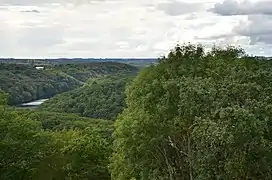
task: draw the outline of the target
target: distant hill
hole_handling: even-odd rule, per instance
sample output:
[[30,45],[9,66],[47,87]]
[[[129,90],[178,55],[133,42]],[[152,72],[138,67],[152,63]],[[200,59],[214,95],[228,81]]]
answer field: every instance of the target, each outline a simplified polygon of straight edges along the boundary
[[132,80],[136,75],[134,72],[129,74],[122,74],[105,76],[103,77],[93,78],[88,81],[81,87],[71,91],[64,93],[58,95],[42,104],[39,108],[44,111],[57,112],[76,113],[86,117],[97,118],[112,120],[116,118],[118,114],[122,112],[125,107],[125,88]]
[[143,66],[147,66],[152,64],[156,64],[158,60],[157,58],[66,58],[46,59],[24,59],[4,58],[0,59],[0,63],[8,63],[27,64],[38,65],[57,64],[76,64],[81,63],[100,62],[113,62],[129,64],[142,67]]
[[70,64],[62,64],[44,65],[42,70],[36,69],[34,65],[24,64],[14,64],[0,63],[0,89],[10,94],[8,101],[9,105],[17,105],[23,103],[28,102],[39,99],[48,98],[60,93],[69,91],[78,87],[84,84],[89,78],[102,76],[112,74],[118,73],[133,72],[137,72],[138,68],[127,64],[123,64],[114,62],[90,62],[92,63]]

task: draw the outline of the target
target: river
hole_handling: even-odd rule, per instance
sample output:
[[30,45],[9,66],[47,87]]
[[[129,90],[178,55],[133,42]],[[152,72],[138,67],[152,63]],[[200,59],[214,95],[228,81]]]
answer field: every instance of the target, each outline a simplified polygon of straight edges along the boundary
[[39,100],[38,100],[26,103],[21,104],[20,107],[33,107],[31,108],[36,107],[40,105],[49,99],[41,99]]

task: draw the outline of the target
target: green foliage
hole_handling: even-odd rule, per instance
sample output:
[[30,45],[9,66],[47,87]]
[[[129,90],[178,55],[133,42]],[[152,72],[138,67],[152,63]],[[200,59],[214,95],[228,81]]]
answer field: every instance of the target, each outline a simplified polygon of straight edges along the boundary
[[121,72],[126,72],[137,71],[137,68],[128,65],[116,63],[90,63],[86,64],[73,64],[57,65],[51,66],[47,65],[44,70],[36,70],[33,66],[29,65],[15,64],[0,64],[0,89],[9,94],[8,105],[16,105],[20,104],[24,102],[28,102],[39,99],[48,98],[60,93],[65,92],[80,87],[85,81],[91,77],[96,77],[109,74]]
[[[175,47],[166,57],[162,57],[159,64],[143,69],[135,79],[133,74],[116,74],[116,72],[131,72],[137,70],[131,66],[112,63],[97,63],[91,64],[47,66],[44,71],[37,71],[31,67],[18,65],[12,66],[0,64],[0,88],[5,91],[0,93],[0,179],[7,180],[27,179],[48,180],[61,179],[128,180],[151,180],[155,179],[164,180],[193,180],[220,179],[224,180],[235,179],[239,180],[254,179],[271,180],[272,176],[272,62],[247,56],[242,49],[229,46],[224,49],[215,47],[209,52],[205,52],[201,45],[189,44]],[[54,97],[39,108],[34,110],[6,107],[6,92],[10,93],[9,103],[13,102],[23,102],[34,97],[43,97],[72,89],[76,89]],[[115,122],[102,119],[114,119],[122,111]],[[36,96],[47,89],[43,96]],[[125,87],[129,83],[128,87],[125,94]],[[97,77],[109,74],[111,76]],[[76,113],[70,115],[64,112]],[[13,87],[10,83],[16,83]],[[30,82],[29,86],[25,85]]]
[[40,127],[38,122],[34,122],[26,119],[21,119],[11,114],[8,114],[2,111],[0,114],[0,150],[1,148],[0,157],[0,175],[1,179],[27,179],[32,172],[35,161],[39,159],[40,157],[39,151],[37,151],[42,145],[40,139],[36,136],[39,131],[41,131]]
[[120,63],[108,62],[101,62],[103,63],[99,63],[79,64],[61,64],[56,67],[55,66],[56,70],[60,70],[65,73],[83,82],[87,81],[90,77],[97,77],[101,75],[105,75],[118,73],[131,72],[138,72],[138,68],[135,67],[130,65]]
[[76,138],[70,140],[69,144],[62,149],[62,151],[69,159],[66,167],[69,174],[69,178],[74,179],[92,179],[96,180],[105,179],[110,179],[110,175],[108,171],[107,165],[109,160],[108,158],[111,153],[111,145],[109,141],[98,133],[94,133],[91,131],[86,130],[83,135],[79,136]]
[[[45,111],[38,111],[38,109],[26,109],[4,106],[0,108],[0,179],[6,180],[29,179],[45,180],[62,179],[76,179],[85,180],[83,179],[105,180],[110,179],[110,174],[108,170],[109,158],[112,153],[112,142],[113,122],[100,119],[93,119],[80,116],[81,109],[74,114],[61,113]],[[89,78],[90,80],[79,90],[88,91],[78,98],[79,108],[86,106],[90,109],[97,108],[96,115],[91,115],[94,117],[113,117],[123,109],[124,105],[124,89],[127,75],[102,78],[93,78],[101,76],[112,74],[137,71],[138,69],[128,65],[116,63],[92,63],[88,64],[46,66],[44,70],[39,70],[27,65],[16,65],[0,64],[0,88],[4,90],[0,92],[0,105],[6,105],[7,100],[12,105],[36,99],[50,97],[58,93],[68,91],[83,85]],[[90,94],[96,96],[96,107],[89,107]],[[103,106],[103,102],[110,104],[111,108],[107,110],[108,106]],[[10,95],[8,100],[6,92]],[[123,78],[118,81],[119,76]],[[58,109],[62,106],[53,108]],[[101,106],[100,110],[97,106]],[[91,87],[92,90],[87,90]]]
[[127,107],[115,123],[116,127],[114,134],[114,151],[111,166],[112,178],[120,180],[135,179],[226,179],[272,179],[272,143],[271,139],[272,111],[272,90],[272,62],[259,60],[245,55],[242,49],[231,47],[224,49],[214,47],[211,52],[205,53],[202,46],[186,45],[178,46],[169,53],[168,57],[161,58],[159,64],[142,70],[127,91]]
[[106,127],[110,127],[112,124],[112,122],[106,120],[98,119],[94,119],[78,116],[80,115],[75,114],[61,113],[44,111],[40,111],[25,109],[19,109],[13,110],[15,109],[10,109],[10,111],[16,112],[18,116],[41,122],[42,128],[45,130],[56,130],[58,131],[66,129],[84,129],[87,127],[91,127],[96,128],[94,127],[101,128],[103,127],[106,131]]
[[[44,179],[48,180],[52,179],[100,179],[105,180],[111,178],[107,168],[112,145],[111,132],[113,131],[111,123],[108,121],[86,119],[83,121],[75,115],[51,114],[44,112],[38,112],[26,110],[15,110],[8,109],[4,111],[0,109],[0,180],[35,179],[40,180]],[[55,127],[51,126],[46,126],[46,123],[53,124],[56,120],[60,123]],[[76,123],[82,123],[80,126]],[[46,119],[47,114],[49,119]]]
[[65,93],[59,95],[47,101],[39,107],[43,110],[60,112],[77,113],[83,116],[94,118],[99,118],[113,120],[124,109],[125,105],[125,86],[131,81],[135,74],[118,74],[116,75],[106,76],[89,80],[84,86],[75,90]]
[[0,105],[6,105],[7,104],[7,100],[8,96],[5,92],[0,90]]

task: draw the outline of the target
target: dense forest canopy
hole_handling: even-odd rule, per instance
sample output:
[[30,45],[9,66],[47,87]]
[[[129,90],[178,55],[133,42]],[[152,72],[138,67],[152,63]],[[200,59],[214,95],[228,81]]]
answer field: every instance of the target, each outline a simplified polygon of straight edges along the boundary
[[[30,110],[16,110],[1,105],[0,110],[0,180],[26,180],[30,179],[45,180],[51,180],[56,179],[60,180],[69,179],[92,179],[96,180],[105,179],[110,179],[110,175],[108,170],[109,158],[111,150],[113,126],[110,121],[89,119],[80,117],[76,115],[70,114],[47,112],[38,112]],[[2,100],[4,95],[0,95]]]
[[191,179],[205,180],[210,179],[272,179],[272,173],[272,118],[272,62],[254,59],[245,55],[243,50],[231,47],[225,49],[215,48],[210,52],[205,53],[203,47],[190,44],[175,47],[167,57],[163,57],[158,65],[142,70],[127,91],[127,107],[117,120],[114,135],[114,152],[111,165],[112,178],[120,180],[135,179]]
[[82,87],[66,93],[61,94],[49,100],[40,106],[40,109],[48,111],[76,113],[86,117],[107,119],[114,120],[120,112],[122,112],[125,106],[125,88],[131,81],[135,76],[135,73],[124,74],[118,74],[112,75],[96,78],[92,78],[88,81]]
[[92,77],[98,77],[104,75],[115,73],[128,72],[134,72],[139,70],[132,66],[124,64],[116,63],[98,63],[76,64],[47,65],[44,70],[40,70],[36,69],[33,65],[13,64],[6,64],[2,63],[0,66],[0,89],[10,94],[8,104],[13,105],[18,105],[18,104],[44,98],[48,98],[60,93],[69,91],[74,89],[83,85],[85,81]]
[[41,124],[42,129],[45,130],[60,131],[66,129],[83,129],[87,127],[96,128],[94,127],[107,126],[111,126],[113,125],[111,121],[109,121],[101,119],[96,119],[84,117],[82,117],[76,114],[66,113],[60,113],[49,111],[39,111],[32,109],[16,109],[12,108],[8,111],[15,112],[18,116],[22,116],[32,120],[39,121]]
[[[8,80],[15,82],[25,82],[25,77],[37,83],[35,79],[50,79],[50,82],[58,82],[58,78],[65,77],[69,83],[79,83],[74,88],[53,98],[39,108],[30,110],[7,106],[9,100],[6,92],[18,94],[22,90],[14,91],[0,91],[0,179],[7,180],[33,179],[42,180],[83,180],[87,179],[100,180],[211,180],[219,179],[226,180],[232,179],[239,180],[268,180],[272,179],[272,70],[272,61],[247,56],[242,49],[233,47],[221,48],[214,47],[211,52],[205,52],[201,45],[186,44],[177,46],[165,57],[160,58],[160,63],[144,69],[137,75],[130,73],[138,70],[130,66],[117,64],[118,68],[103,66],[87,67],[83,65],[62,65],[39,71],[39,76],[30,74],[26,75],[27,71],[37,71],[32,68],[21,69],[17,66],[0,69],[1,81],[7,84]],[[14,88],[22,88],[24,83],[15,83]],[[5,75],[5,73],[13,73],[15,78]],[[16,67],[20,69],[17,75]],[[7,78],[4,82],[1,77]]]

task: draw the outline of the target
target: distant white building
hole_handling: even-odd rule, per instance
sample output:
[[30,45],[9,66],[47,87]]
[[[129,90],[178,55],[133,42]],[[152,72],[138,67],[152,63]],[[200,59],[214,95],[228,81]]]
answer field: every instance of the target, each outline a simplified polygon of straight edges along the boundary
[[43,67],[39,66],[41,67],[34,67],[38,70],[43,70],[45,68]]

